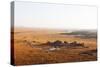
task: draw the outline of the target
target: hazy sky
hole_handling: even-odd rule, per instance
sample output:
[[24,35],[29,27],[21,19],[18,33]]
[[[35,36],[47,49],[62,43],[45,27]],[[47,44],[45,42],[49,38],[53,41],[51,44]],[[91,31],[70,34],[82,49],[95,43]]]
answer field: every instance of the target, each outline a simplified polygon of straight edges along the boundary
[[55,4],[39,3],[23,2],[15,2],[15,26],[18,27],[28,27],[43,28],[51,28],[60,29],[58,28],[63,29],[96,29],[97,27],[97,8],[95,7],[84,6],[72,5]]

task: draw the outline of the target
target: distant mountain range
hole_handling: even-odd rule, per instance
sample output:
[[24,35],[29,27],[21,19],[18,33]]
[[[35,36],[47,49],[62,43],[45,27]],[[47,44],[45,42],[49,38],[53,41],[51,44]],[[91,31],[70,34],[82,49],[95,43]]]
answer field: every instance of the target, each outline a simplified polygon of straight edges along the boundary
[[97,31],[95,30],[74,30],[69,32],[68,30],[68,32],[60,33],[62,35],[72,35],[76,37],[87,38],[97,38]]

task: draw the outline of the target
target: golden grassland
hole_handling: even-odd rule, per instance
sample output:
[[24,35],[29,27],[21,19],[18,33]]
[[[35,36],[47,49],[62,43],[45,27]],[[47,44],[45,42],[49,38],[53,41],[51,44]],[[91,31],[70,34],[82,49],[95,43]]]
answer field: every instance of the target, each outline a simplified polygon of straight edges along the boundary
[[[14,48],[14,55],[15,65],[20,65],[35,64],[41,64],[56,63],[71,62],[86,61],[90,61],[94,60],[93,61],[97,59],[96,53],[95,55],[81,55],[78,53],[82,52],[86,51],[86,52],[90,50],[95,50],[97,47],[96,43],[96,39],[89,38],[85,39],[71,36],[72,35],[61,35],[57,33],[64,32],[59,30],[41,29],[37,29],[21,28],[23,29],[19,28],[16,28],[14,31],[14,44],[11,44],[15,46],[10,48]],[[38,47],[34,47],[34,46],[32,47],[25,42],[23,41],[26,40],[30,42],[32,42],[32,44],[38,45],[38,44],[45,43],[48,41],[52,42],[58,40],[63,41],[61,42],[66,41],[71,42],[76,41],[80,43],[84,43],[88,48],[66,48],[62,47],[60,50],[50,51],[46,51],[48,50],[43,47],[49,47],[50,46],[46,46],[45,44],[45,46],[42,44],[42,45]]]

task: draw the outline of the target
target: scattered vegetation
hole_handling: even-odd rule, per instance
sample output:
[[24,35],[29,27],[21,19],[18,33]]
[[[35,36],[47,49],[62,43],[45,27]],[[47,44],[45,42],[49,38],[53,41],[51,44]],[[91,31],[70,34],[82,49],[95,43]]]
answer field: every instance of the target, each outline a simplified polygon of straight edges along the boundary
[[[36,64],[41,64],[56,63],[71,62],[88,61],[92,61],[97,60],[96,39],[94,38],[95,39],[89,38],[84,39],[82,38],[75,37],[71,36],[74,35],[78,34],[79,36],[79,33],[69,34],[68,35],[67,37],[64,33],[63,36],[60,34],[58,34],[58,31],[56,32],[53,31],[52,33],[50,30],[49,34],[41,31],[39,30],[38,32],[37,30],[33,31],[29,30],[31,31],[27,32],[28,28],[26,31],[25,29],[23,34],[23,30],[18,30],[15,32],[14,37],[14,42],[12,42],[12,45],[14,45],[14,47],[11,47],[11,49],[14,48],[14,58],[15,62],[14,65],[19,65]],[[20,32],[18,33],[16,33],[16,32]],[[81,32],[80,32],[81,34],[83,33]],[[86,35],[85,32],[84,35]],[[60,31],[59,33],[61,33]],[[34,34],[35,33],[37,34]]]

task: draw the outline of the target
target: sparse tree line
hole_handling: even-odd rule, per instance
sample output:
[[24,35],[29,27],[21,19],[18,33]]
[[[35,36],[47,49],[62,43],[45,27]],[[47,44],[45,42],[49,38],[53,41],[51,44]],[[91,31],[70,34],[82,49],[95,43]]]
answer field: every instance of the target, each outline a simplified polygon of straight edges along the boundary
[[[61,47],[66,47],[70,48],[77,47],[88,48],[87,45],[86,47],[84,43],[79,43],[76,41],[71,42],[63,41],[63,42],[59,40],[58,40],[51,42],[49,41],[45,43],[41,43],[36,41],[33,41],[23,40],[24,43],[27,43],[25,44],[34,48],[40,48],[48,52],[51,52],[56,50],[60,50]],[[79,53],[79,55],[88,55],[95,56],[97,51],[96,49],[92,49],[94,50],[90,50],[84,51]],[[34,45],[33,43],[39,43],[36,45],[37,44]],[[48,46],[52,46],[48,48],[49,47],[45,47]],[[46,46],[44,46],[44,45],[45,45]]]
[[76,41],[70,42],[70,43],[66,41],[63,42],[59,40],[57,40],[53,42],[48,41],[48,42],[44,44],[47,44],[56,48],[59,47],[64,47],[62,46],[69,47],[85,47],[84,43],[79,43]]
[[38,45],[47,45],[55,48],[66,47],[70,47],[68,48],[73,47],[87,47],[83,44],[85,43],[79,43],[76,41],[71,42],[63,41],[63,42],[59,40],[57,40],[53,42],[47,41],[49,42],[44,43],[40,43],[35,41],[31,41],[25,40],[22,42],[24,42],[28,45],[34,47],[34,44],[32,43],[38,43]]

